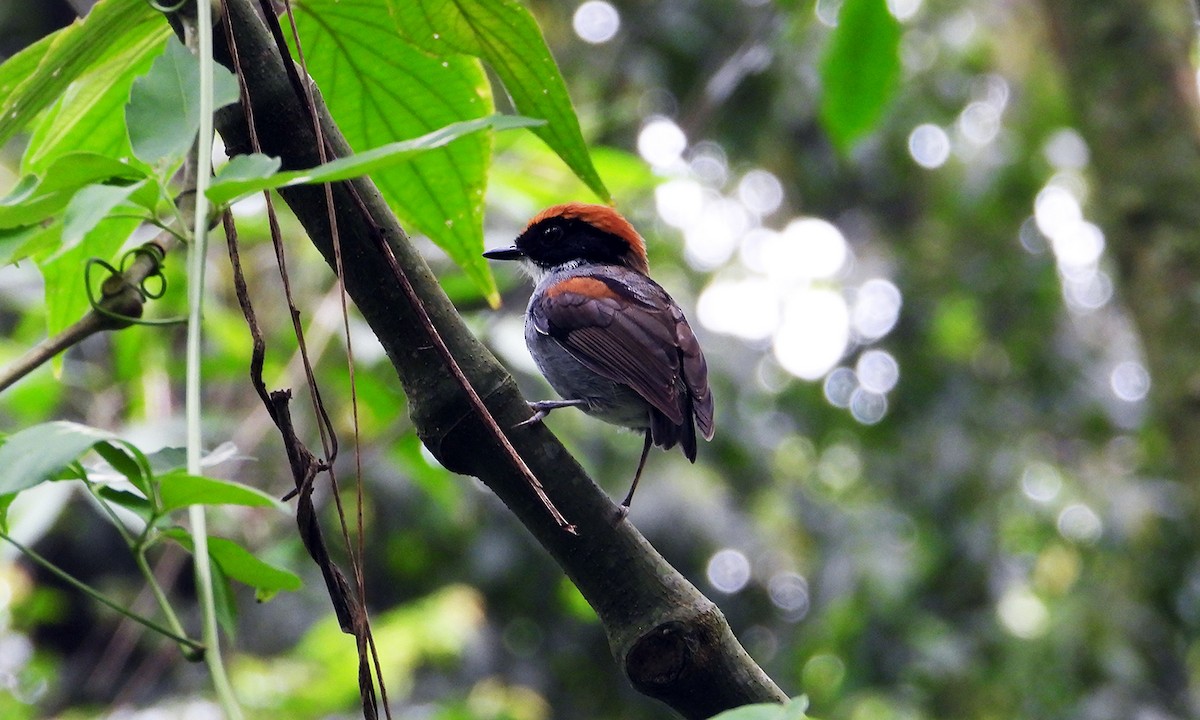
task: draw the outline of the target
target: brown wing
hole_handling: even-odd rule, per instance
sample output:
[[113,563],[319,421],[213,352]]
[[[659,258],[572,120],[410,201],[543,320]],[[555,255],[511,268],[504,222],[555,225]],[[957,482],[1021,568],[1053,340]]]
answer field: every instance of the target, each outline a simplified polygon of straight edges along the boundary
[[662,418],[650,417],[655,443],[668,447],[680,441],[688,458],[695,458],[695,435],[692,425],[692,414],[706,440],[713,434],[713,405],[707,382],[707,369],[701,350],[680,309],[658,285],[641,275],[626,272],[613,278],[575,276],[550,287],[531,311],[535,329],[557,340],[576,359],[590,369],[611,380],[630,386],[660,413]]

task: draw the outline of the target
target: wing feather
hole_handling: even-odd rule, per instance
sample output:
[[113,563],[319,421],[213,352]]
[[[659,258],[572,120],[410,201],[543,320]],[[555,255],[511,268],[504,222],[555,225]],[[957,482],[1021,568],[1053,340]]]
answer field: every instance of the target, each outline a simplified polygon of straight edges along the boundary
[[[663,417],[651,418],[653,426],[662,426],[654,433],[656,443],[669,446],[681,441],[689,458],[695,458],[695,432],[692,428],[693,416],[699,433],[709,440],[713,435],[713,401],[707,379],[707,365],[697,340],[681,310],[658,285],[640,275],[636,289],[611,278],[572,278],[549,289],[530,309],[535,329],[559,342],[563,348],[586,367],[608,379],[631,387]],[[662,419],[674,426],[674,432],[668,432]]]

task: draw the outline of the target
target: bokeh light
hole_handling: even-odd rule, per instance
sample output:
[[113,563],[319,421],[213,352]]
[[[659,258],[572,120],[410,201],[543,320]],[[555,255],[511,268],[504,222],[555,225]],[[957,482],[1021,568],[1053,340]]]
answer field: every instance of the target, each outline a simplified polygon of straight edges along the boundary
[[1063,482],[1061,476],[1056,468],[1044,462],[1032,462],[1026,466],[1022,473],[1021,480],[1021,487],[1024,494],[1030,499],[1040,503],[1049,503],[1057,498],[1062,488]]
[[738,248],[739,239],[749,227],[750,220],[744,207],[736,201],[720,197],[714,202],[703,204],[700,213],[684,228],[685,248],[685,257],[694,268],[704,271],[711,270],[724,264]]
[[732,548],[725,548],[715,553],[710,559],[707,565],[706,575],[711,585],[720,592],[730,594],[738,592],[744,588],[750,579],[751,569],[749,561],[745,554]]
[[810,604],[808,584],[805,578],[795,572],[781,572],[771,577],[768,583],[768,594],[773,604],[780,609],[788,620],[795,621],[802,619],[807,612]]
[[1047,161],[1060,170],[1080,170],[1088,165],[1090,154],[1087,145],[1077,131],[1069,128],[1065,128],[1055,132],[1047,139],[1042,148],[1042,152]]
[[774,349],[776,357],[784,369],[802,379],[815,380],[820,378],[837,364],[846,350],[849,340],[849,313],[845,301],[840,293],[824,289],[804,289],[793,294],[786,302],[781,325],[775,337]]
[[1001,108],[994,103],[982,101],[976,101],[968,104],[960,114],[957,123],[957,127],[963,138],[975,146],[983,146],[993,141],[999,133],[1000,129]]
[[886,414],[888,407],[887,397],[881,393],[871,391],[859,386],[852,394],[849,407],[852,416],[862,424],[871,425],[879,422]]
[[616,8],[611,4],[602,0],[589,0],[579,6],[573,16],[572,25],[576,34],[586,42],[593,44],[602,44],[614,39],[620,27],[620,17]]
[[655,118],[646,123],[640,131],[637,142],[637,148],[640,156],[657,169],[664,169],[679,163],[687,146],[687,139],[681,128],[668,118]]
[[897,362],[891,354],[882,350],[872,349],[866,351],[860,356],[855,369],[856,375],[863,388],[868,391],[881,394],[889,392],[896,384],[899,378],[899,367]]
[[739,281],[715,281],[702,292],[697,302],[697,312],[701,324],[715,331],[735,336],[750,341],[761,341],[769,339],[779,326],[781,312],[779,298],[765,281],[758,279],[748,279]]
[[829,373],[825,378],[823,389],[826,399],[831,405],[841,408],[849,407],[853,394],[859,387],[857,376],[852,369],[845,367],[838,367]]
[[1064,508],[1059,514],[1057,521],[1057,527],[1060,534],[1066,539],[1085,544],[1093,543],[1099,539],[1102,533],[1103,525],[1102,521],[1098,514],[1088,506],[1082,503],[1073,503]]
[[908,140],[909,153],[917,164],[928,169],[934,169],[942,166],[949,158],[951,149],[949,136],[941,127],[931,124],[923,124],[916,127],[910,134]]
[[800,218],[789,223],[783,231],[764,246],[763,251],[768,274],[780,277],[805,278],[829,278],[835,276],[847,261],[848,249],[845,239],[836,226],[820,218]]
[[1002,625],[1012,634],[1023,639],[1032,639],[1042,636],[1049,626],[1049,613],[1044,603],[1026,586],[1015,586],[1004,592],[997,605],[997,613]]
[[677,228],[684,228],[699,214],[704,204],[704,188],[697,182],[691,179],[679,178],[663,182],[655,188],[655,198],[657,212],[664,222]]
[[887,0],[887,6],[892,15],[898,20],[905,21],[913,17],[920,9],[922,4],[922,0]]
[[740,200],[747,209],[761,216],[766,216],[775,212],[782,204],[784,195],[782,184],[776,176],[768,171],[760,169],[755,169],[747,172],[738,183],[738,196]]
[[882,337],[892,330],[898,320],[902,302],[901,294],[898,288],[888,280],[873,277],[862,284],[855,295],[852,319],[854,329],[859,336],[866,340],[874,340]]
[[1128,402],[1135,402],[1143,400],[1149,392],[1151,385],[1149,373],[1141,363],[1134,361],[1124,361],[1115,366],[1110,375],[1110,385],[1113,392],[1119,399]]

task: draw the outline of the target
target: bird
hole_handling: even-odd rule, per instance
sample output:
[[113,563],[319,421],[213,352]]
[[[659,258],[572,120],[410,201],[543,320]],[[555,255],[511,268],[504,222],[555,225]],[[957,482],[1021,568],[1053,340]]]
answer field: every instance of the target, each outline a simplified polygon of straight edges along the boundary
[[643,433],[645,444],[630,488],[619,509],[622,517],[627,514],[652,444],[667,450],[678,445],[691,463],[697,457],[697,432],[708,441],[714,436],[714,403],[708,380],[707,363],[698,341],[682,310],[666,290],[650,278],[645,241],[628,220],[610,206],[573,202],[551,206],[533,217],[511,246],[482,253],[490,260],[519,261],[535,282],[525,315],[525,341],[538,369],[562,399],[531,402],[532,417],[518,425],[540,423],[554,408],[575,407],[598,419]]

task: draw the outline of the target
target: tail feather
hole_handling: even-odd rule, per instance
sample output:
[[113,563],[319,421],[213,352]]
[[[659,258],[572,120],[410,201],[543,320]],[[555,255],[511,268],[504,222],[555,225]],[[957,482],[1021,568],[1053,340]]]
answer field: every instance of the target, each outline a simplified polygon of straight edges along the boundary
[[688,407],[683,424],[677,424],[656,409],[652,409],[650,415],[650,432],[653,443],[664,450],[669,450],[678,444],[690,462],[694,463],[697,455],[697,441],[696,428],[690,407]]

